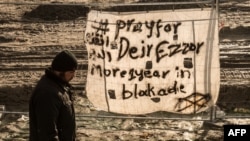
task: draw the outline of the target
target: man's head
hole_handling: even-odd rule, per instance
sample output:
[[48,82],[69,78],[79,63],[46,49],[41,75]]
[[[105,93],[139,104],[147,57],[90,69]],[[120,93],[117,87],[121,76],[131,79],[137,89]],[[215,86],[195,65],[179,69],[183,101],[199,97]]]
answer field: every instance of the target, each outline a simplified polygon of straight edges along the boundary
[[55,74],[59,74],[59,75],[64,81],[68,82],[73,79],[75,72],[75,71],[77,68],[78,62],[77,64],[77,59],[74,54],[67,50],[64,50],[56,55],[51,64],[52,70],[58,73]]

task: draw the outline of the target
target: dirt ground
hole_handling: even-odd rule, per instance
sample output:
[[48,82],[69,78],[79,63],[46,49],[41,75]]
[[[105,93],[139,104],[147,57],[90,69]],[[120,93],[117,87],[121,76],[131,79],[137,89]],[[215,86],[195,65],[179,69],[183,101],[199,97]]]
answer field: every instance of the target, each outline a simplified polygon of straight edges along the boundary
[[64,49],[68,49],[75,53],[79,61],[80,66],[75,78],[72,83],[76,89],[76,98],[75,105],[77,116],[77,140],[80,141],[147,141],[184,140],[208,141],[223,140],[223,125],[228,124],[250,124],[250,118],[226,118],[225,116],[235,115],[240,116],[249,114],[250,100],[249,90],[250,66],[249,23],[250,1],[245,1],[232,1],[225,3],[221,3],[220,16],[220,46],[221,52],[220,56],[221,60],[221,85],[216,114],[217,118],[211,121],[210,116],[210,110],[198,115],[184,116],[180,115],[178,116],[167,113],[161,112],[145,115],[135,117],[131,116],[126,116],[103,112],[93,107],[86,97],[85,91],[85,86],[87,74],[87,52],[86,48],[83,44],[83,37],[86,24],[86,13],[90,10],[89,7],[80,5],[74,6],[56,5],[26,5],[0,4],[0,92],[0,105],[5,105],[5,113],[0,114],[0,141],[24,141],[28,140],[29,131],[27,114],[28,108],[28,101],[33,87],[36,82],[44,72],[44,68],[50,65],[51,60],[56,53]]

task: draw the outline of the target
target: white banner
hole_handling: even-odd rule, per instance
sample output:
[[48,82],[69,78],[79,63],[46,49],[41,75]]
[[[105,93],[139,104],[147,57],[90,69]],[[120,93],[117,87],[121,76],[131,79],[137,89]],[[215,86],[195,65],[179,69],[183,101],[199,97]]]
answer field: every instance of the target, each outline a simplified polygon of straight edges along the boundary
[[193,9],[191,10],[159,11],[135,13],[123,13],[92,11],[89,12],[85,35],[85,39],[88,52],[88,71],[86,91],[88,99],[98,108],[105,111],[126,114],[144,114],[159,111],[163,111],[186,114],[193,113],[198,113],[207,109],[211,106],[215,104],[218,96],[220,82],[218,38],[217,15],[213,9]]

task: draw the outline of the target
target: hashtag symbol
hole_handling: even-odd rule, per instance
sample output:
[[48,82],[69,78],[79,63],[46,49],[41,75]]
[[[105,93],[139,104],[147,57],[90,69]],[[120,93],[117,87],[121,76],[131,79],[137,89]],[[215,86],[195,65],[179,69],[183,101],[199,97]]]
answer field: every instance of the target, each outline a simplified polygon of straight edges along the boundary
[[98,26],[92,25],[92,28],[96,30],[96,34],[97,33],[104,35],[107,34],[105,33],[109,31],[108,25],[108,21],[107,18],[104,22],[102,19],[99,23],[98,21],[99,25]]

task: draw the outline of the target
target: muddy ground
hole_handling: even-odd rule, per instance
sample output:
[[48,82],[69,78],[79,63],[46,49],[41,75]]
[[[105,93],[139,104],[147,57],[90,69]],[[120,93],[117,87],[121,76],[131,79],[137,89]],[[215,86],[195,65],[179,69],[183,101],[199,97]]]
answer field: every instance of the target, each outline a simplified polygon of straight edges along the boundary
[[[219,35],[220,41],[221,82],[219,98],[217,104],[217,118],[210,122],[210,110],[199,115],[183,116],[161,112],[135,117],[125,116],[102,112],[95,109],[87,99],[85,93],[85,87],[87,71],[87,51],[84,45],[83,37],[86,24],[86,14],[91,8],[88,6],[76,5],[78,6],[66,5],[26,5],[0,4],[0,92],[0,105],[5,105],[5,113],[1,115],[0,130],[0,140],[23,141],[27,140],[28,136],[28,120],[27,116],[28,106],[28,100],[35,83],[44,72],[44,68],[48,67],[54,55],[64,49],[68,49],[75,53],[79,61],[80,66],[75,78],[72,83],[76,89],[76,101],[77,123],[78,127],[77,134],[78,141],[103,141],[110,140],[114,141],[123,140],[150,140],[154,141],[167,140],[223,140],[223,124],[250,124],[250,118],[225,118],[225,116],[237,115],[238,116],[250,114],[250,97],[249,93],[250,63],[250,1],[242,1],[232,1],[220,4],[220,31]],[[146,7],[136,7],[136,10],[144,10]],[[119,10],[114,7],[108,10]],[[178,118],[186,118],[186,120],[178,120]],[[130,6],[129,10],[134,10]],[[92,115],[86,117],[85,114]],[[165,118],[174,118],[170,120]]]

